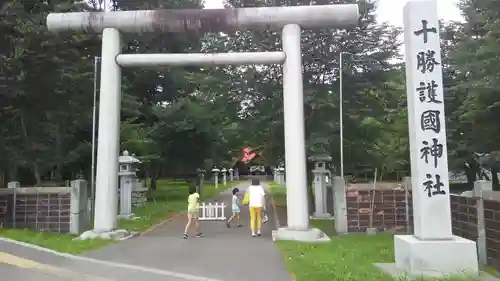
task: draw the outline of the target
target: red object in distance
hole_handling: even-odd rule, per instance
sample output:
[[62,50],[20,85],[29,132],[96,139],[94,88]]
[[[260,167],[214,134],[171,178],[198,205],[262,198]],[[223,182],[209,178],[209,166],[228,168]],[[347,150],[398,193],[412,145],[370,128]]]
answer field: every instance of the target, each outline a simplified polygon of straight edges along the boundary
[[249,147],[245,147],[243,150],[243,156],[241,160],[242,162],[246,164],[256,157],[257,153],[255,152],[250,152],[250,148]]

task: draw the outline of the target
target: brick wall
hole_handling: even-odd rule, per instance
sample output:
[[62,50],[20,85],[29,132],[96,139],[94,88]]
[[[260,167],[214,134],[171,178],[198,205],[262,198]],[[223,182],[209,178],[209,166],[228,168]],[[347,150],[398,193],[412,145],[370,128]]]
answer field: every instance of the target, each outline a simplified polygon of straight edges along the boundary
[[[453,234],[459,236],[475,241],[478,239],[477,201],[478,199],[473,197],[457,196],[452,195],[451,200],[452,220]],[[500,202],[492,200],[484,200],[484,214],[487,256],[487,264],[500,271]]]
[[488,264],[493,267],[500,271],[500,202],[491,200],[484,200],[484,215],[485,221],[486,243],[487,250]]
[[477,222],[477,212],[476,205],[478,199],[471,197],[466,197],[451,195],[450,198],[451,203],[452,221],[452,228],[453,234],[470,240],[477,241],[478,235]]
[[[403,190],[376,190],[350,190],[346,193],[347,205],[347,214],[348,228],[349,232],[363,232],[369,227],[370,209],[370,204],[373,193],[374,195],[374,204],[373,227],[378,229],[378,231],[388,231],[398,233],[412,233],[413,220],[411,194],[410,191],[407,199]],[[450,195],[452,218],[452,230],[454,235],[460,236],[477,242],[478,234],[477,198],[454,195]],[[500,271],[500,202],[493,200],[484,200],[484,210],[487,256],[487,264]],[[409,213],[408,214],[409,221],[407,224],[406,206],[406,202],[408,202]]]
[[[351,190],[346,193],[347,205],[347,210],[348,232],[363,232],[370,226],[371,200],[373,194],[373,216],[372,227],[376,228],[380,231],[403,232],[407,232],[407,222],[406,205],[405,192],[401,190],[374,189],[376,190]],[[411,200],[408,200],[409,210],[411,210]],[[412,215],[409,211],[410,222]]]
[[69,188],[59,187],[46,187],[44,188],[28,188],[0,189],[0,224],[5,227],[20,228],[25,228],[33,230],[65,233],[69,232],[70,222],[70,205],[71,201]]

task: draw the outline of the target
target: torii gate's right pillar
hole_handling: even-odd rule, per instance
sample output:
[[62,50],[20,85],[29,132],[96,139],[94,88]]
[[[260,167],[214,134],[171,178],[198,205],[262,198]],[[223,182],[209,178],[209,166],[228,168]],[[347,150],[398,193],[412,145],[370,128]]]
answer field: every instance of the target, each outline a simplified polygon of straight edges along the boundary
[[287,190],[287,227],[278,229],[275,234],[275,239],[280,240],[290,240],[314,242],[317,241],[329,241],[330,239],[320,229],[310,228],[309,221],[307,186],[307,178],[304,113],[303,83],[301,45],[301,27],[296,24],[289,24],[284,26],[282,33],[283,50],[286,56],[283,66],[283,87],[285,156],[285,171]]

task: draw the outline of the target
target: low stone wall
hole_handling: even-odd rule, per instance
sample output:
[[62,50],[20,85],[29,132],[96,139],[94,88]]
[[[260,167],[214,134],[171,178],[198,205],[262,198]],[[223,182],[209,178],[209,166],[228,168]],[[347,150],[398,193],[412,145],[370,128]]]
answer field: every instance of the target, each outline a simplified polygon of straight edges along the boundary
[[0,226],[8,228],[24,228],[37,231],[80,234],[86,227],[86,205],[87,195],[86,190],[87,186],[85,181],[73,181],[71,187],[36,187],[20,188],[18,183],[8,184],[13,188],[0,189]]

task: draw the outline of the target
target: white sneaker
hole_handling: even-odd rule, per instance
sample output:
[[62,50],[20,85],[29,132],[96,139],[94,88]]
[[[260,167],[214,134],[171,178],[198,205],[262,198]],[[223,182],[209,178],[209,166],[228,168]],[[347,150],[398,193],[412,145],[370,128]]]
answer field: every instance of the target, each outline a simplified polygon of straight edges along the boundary
[[256,234],[254,233],[252,233],[252,237],[256,237]]
[[262,223],[266,223],[268,221],[268,217],[269,216],[265,215],[262,220]]

